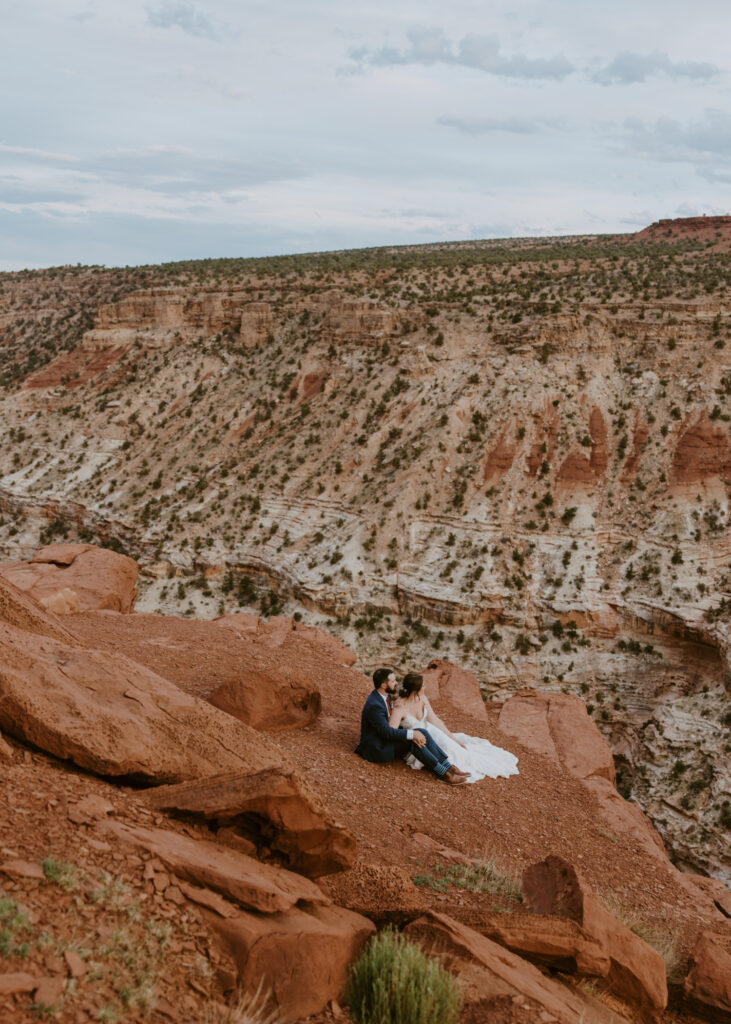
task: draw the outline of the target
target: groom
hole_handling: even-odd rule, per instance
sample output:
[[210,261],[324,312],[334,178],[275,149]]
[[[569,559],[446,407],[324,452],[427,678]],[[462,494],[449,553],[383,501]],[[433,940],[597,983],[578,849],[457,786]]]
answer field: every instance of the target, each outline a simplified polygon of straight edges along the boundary
[[364,759],[376,763],[389,762],[411,753],[427,768],[450,785],[463,785],[468,776],[449,763],[447,756],[425,729],[394,729],[389,726],[391,699],[396,692],[396,676],[389,668],[378,668],[373,675],[374,689],[365,702],[361,716],[361,738],[355,752]]

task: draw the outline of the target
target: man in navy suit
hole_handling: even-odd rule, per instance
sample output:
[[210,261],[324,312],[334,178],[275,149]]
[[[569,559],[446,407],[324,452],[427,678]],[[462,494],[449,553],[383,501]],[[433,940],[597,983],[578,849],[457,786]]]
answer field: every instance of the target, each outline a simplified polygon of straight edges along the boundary
[[426,731],[418,728],[414,730],[390,727],[389,720],[391,705],[390,699],[396,692],[396,675],[388,668],[378,668],[373,675],[374,689],[365,702],[361,716],[361,738],[355,752],[364,759],[376,763],[389,762],[411,753],[427,768],[450,785],[464,784],[468,775],[451,765],[446,755]]

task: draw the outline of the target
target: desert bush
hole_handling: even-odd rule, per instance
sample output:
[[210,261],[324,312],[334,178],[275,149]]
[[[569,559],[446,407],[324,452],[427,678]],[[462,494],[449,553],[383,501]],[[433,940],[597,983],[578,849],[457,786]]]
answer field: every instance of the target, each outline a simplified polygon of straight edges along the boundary
[[462,995],[455,979],[436,959],[427,957],[419,947],[389,928],[373,938],[351,969],[347,991],[347,1001],[353,1016],[359,1024],[456,1024],[462,1007]]

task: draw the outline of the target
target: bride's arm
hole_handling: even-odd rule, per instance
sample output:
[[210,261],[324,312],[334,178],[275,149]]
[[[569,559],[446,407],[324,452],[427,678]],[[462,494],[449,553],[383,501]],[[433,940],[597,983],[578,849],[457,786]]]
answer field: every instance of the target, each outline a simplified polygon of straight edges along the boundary
[[451,732],[440,718],[436,715],[431,706],[429,699],[425,696],[423,697],[427,711],[427,720],[442,731],[451,739],[460,746],[466,749],[463,743],[460,742],[455,735]]
[[403,709],[400,705],[400,701],[397,701],[392,709],[389,721],[389,726],[392,728],[399,728],[400,724],[404,717],[405,713]]

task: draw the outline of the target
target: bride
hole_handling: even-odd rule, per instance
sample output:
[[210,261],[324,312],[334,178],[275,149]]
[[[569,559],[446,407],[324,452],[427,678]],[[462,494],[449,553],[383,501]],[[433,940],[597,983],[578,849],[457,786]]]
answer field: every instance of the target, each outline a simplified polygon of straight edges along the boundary
[[[434,712],[427,696],[422,693],[423,677],[417,673],[409,673],[404,677],[401,690],[402,697],[395,702],[389,721],[391,728],[425,729],[445,752],[454,766],[464,772],[469,772],[468,783],[474,783],[485,777],[496,778],[518,774],[517,757],[504,749],[494,746],[484,738],[469,736],[463,733],[453,734]],[[407,754],[404,759],[410,767],[417,769],[423,766],[413,755]]]

